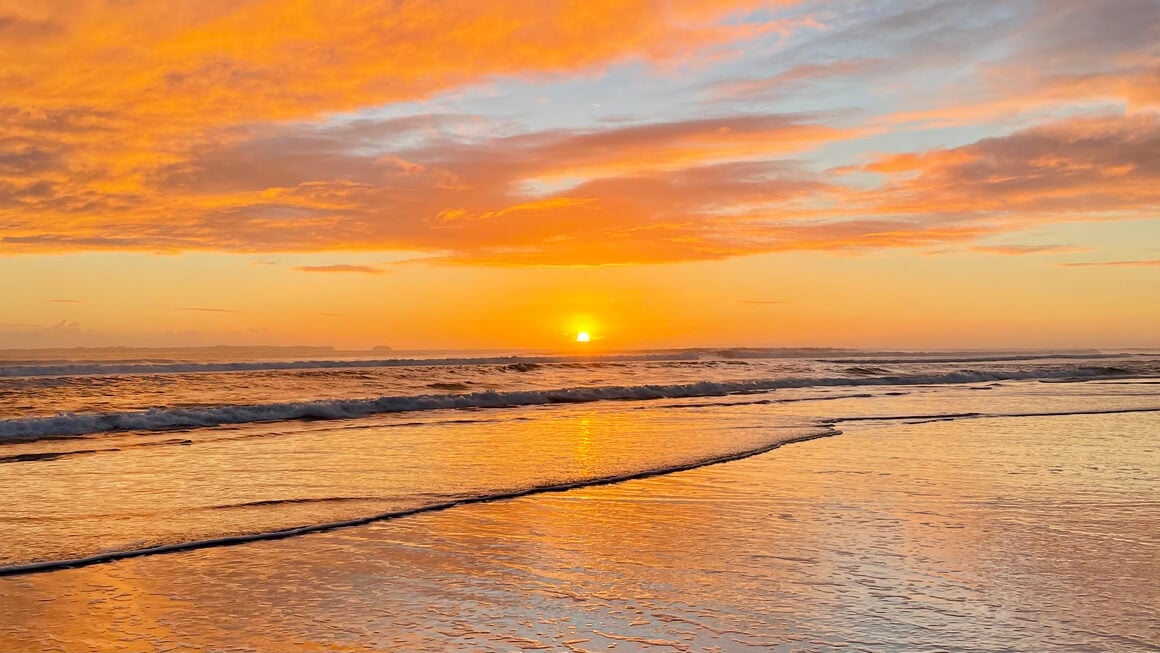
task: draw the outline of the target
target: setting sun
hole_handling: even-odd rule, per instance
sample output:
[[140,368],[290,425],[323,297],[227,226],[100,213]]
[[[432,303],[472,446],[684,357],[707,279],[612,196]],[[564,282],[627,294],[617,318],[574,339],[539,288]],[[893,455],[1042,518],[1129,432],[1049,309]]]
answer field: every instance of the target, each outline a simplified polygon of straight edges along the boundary
[[585,343],[590,341],[590,335],[587,331],[582,331],[576,334],[576,341],[581,343]]

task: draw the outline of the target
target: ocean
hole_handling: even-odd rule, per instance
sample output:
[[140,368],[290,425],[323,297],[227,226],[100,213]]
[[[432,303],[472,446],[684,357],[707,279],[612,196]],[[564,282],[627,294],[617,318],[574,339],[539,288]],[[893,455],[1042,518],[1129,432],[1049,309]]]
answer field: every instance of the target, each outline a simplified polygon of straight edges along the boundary
[[[749,349],[611,353],[597,356],[400,354],[303,360],[173,356],[53,359],[9,358],[0,362],[0,598],[0,647],[22,649],[52,632],[60,650],[106,649],[104,632],[134,633],[127,650],[226,648],[352,650],[514,650],[855,650],[979,650],[1141,650],[1158,645],[1155,581],[1160,477],[1160,355],[1154,352],[883,352]],[[244,618],[246,605],[260,606],[259,628],[207,626]],[[128,592],[136,606],[130,615],[93,606]],[[1099,624],[1084,623],[1083,606],[1119,605]],[[182,596],[194,596],[202,616],[179,613]],[[106,628],[70,626],[85,613]]]

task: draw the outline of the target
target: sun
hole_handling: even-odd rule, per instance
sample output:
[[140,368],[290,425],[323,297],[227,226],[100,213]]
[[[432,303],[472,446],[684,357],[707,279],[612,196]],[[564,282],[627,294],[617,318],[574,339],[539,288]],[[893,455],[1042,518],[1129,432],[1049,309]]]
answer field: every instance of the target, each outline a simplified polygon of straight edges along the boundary
[[590,334],[585,331],[579,331],[576,336],[576,342],[582,343],[586,343],[590,341]]

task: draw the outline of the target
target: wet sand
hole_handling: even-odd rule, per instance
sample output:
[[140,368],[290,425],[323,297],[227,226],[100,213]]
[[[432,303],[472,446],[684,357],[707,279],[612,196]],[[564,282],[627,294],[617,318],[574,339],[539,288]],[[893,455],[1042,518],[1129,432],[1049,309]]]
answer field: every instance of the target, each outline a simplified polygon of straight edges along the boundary
[[255,650],[852,651],[1160,651],[1160,532],[1160,413],[1131,413],[925,422],[853,422],[840,436],[792,445],[756,457],[654,478],[464,507],[298,538],[135,559],[43,574],[0,578],[0,650]]

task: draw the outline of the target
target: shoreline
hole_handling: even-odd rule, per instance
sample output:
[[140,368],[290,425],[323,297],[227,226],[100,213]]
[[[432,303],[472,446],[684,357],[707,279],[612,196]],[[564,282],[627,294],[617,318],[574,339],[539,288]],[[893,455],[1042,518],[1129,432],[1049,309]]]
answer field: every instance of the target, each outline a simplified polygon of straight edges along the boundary
[[931,649],[997,651],[1141,650],[1160,643],[1149,577],[1156,538],[1149,525],[1156,416],[1153,412],[1090,413],[995,421],[971,419],[948,422],[863,421],[852,423],[841,438],[817,438],[807,447],[786,447],[774,455],[566,492],[550,492],[297,538],[254,543],[252,551],[221,547],[0,580],[0,607],[12,617],[0,629],[0,648],[32,649],[35,633],[52,632],[62,650],[105,649],[118,642],[135,651],[218,648],[383,650],[509,650],[514,646],[568,652],[663,646],[683,650],[836,652],[858,646],[883,653]]
[[839,435],[842,431],[826,426],[818,426],[821,431],[791,438],[758,448],[669,467],[566,483],[538,486],[519,490],[472,497],[351,519],[261,533],[231,536],[164,545],[129,551],[112,552],[75,559],[0,566],[0,577],[34,574],[77,568],[134,558],[275,540],[354,527],[421,514],[444,511],[458,507],[504,501],[541,494],[608,485],[649,478],[740,460],[770,452],[786,445]]

